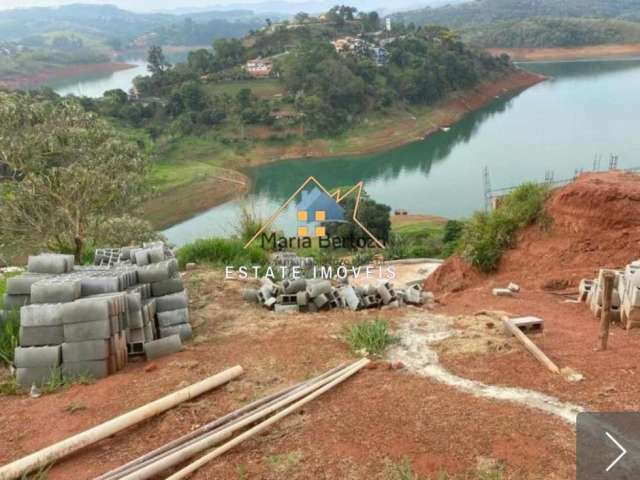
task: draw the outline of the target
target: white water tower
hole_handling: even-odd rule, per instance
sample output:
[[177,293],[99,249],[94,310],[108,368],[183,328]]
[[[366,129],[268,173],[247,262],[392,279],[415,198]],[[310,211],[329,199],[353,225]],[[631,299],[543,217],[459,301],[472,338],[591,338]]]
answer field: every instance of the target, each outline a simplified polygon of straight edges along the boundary
[[387,30],[389,33],[391,30],[391,18],[389,17],[388,16],[385,20],[386,31]]

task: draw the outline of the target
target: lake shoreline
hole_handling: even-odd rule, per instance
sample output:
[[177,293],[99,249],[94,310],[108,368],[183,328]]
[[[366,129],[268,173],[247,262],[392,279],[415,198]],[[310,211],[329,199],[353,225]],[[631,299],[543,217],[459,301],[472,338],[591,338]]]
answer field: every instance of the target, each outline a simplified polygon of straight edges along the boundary
[[[247,178],[240,170],[251,167],[286,160],[346,156],[358,156],[388,151],[416,141],[421,141],[461,120],[467,115],[487,105],[499,97],[515,94],[541,82],[546,81],[547,77],[520,69],[500,78],[486,82],[469,91],[457,93],[431,107],[423,109],[413,115],[399,119],[395,117],[389,119],[389,126],[376,132],[354,133],[348,136],[349,140],[338,148],[326,139],[316,139],[282,147],[277,150],[261,148],[252,150],[245,155],[247,162],[226,167]],[[219,179],[214,177],[197,180],[162,193],[154,200],[171,207],[146,213],[156,228],[165,229],[180,223],[208,210],[247,193],[250,188],[240,189],[232,185],[226,185],[222,194],[209,196],[205,198],[201,195],[192,195],[194,191],[211,192],[214,186],[221,187]]]
[[617,44],[597,45],[567,48],[565,47],[543,48],[492,48],[487,50],[494,55],[498,55],[505,53],[509,55],[513,61],[520,62],[535,62],[558,61],[585,60],[620,59],[640,56],[640,43],[632,44]]
[[106,63],[88,64],[73,64],[62,67],[50,68],[41,71],[30,75],[20,75],[0,78],[0,87],[6,88],[10,90],[15,90],[43,86],[53,80],[64,80],[83,75],[95,75],[108,74],[137,67],[135,65],[123,62],[104,62]]

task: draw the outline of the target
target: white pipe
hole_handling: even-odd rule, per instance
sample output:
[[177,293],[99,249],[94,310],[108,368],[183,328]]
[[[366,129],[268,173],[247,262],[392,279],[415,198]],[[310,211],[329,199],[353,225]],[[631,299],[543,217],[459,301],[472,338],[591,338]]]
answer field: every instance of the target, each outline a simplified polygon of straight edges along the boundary
[[202,466],[226,452],[237,445],[259,433],[312,400],[316,398],[356,373],[370,362],[365,358],[358,362],[341,374],[331,382],[278,413],[270,418],[241,434],[235,438],[205,455],[167,478],[166,480],[181,480],[188,477],[195,471]]
[[10,480],[21,477],[32,471],[50,464],[74,452],[108,437],[142,421],[166,411],[185,401],[189,400],[217,387],[237,377],[243,373],[242,367],[235,366],[197,383],[175,392],[113,419],[15,461],[0,468],[0,480]]

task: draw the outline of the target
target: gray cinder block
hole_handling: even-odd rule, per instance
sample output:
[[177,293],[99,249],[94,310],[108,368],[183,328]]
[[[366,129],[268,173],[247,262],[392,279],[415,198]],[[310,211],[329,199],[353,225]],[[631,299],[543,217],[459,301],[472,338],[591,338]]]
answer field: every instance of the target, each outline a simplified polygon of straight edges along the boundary
[[170,261],[162,261],[159,263],[153,263],[147,266],[141,267],[138,270],[138,278],[141,283],[153,283],[167,280],[173,276],[176,272],[174,263]]
[[60,345],[64,340],[64,333],[62,325],[56,326],[30,327],[21,326],[19,330],[20,338],[20,343],[21,347],[55,345]]
[[101,276],[99,277],[84,277],[80,279],[81,287],[81,296],[84,297],[101,294],[118,292],[120,289],[120,282],[118,277]]
[[146,343],[144,345],[144,350],[148,360],[157,358],[174,353],[179,352],[182,348],[182,341],[180,335],[176,334]]
[[296,313],[300,311],[300,307],[296,304],[276,304],[274,307],[274,311],[277,313]]
[[20,308],[20,322],[21,326],[30,327],[61,326],[62,324],[62,304],[37,304],[35,305],[26,305]]
[[161,328],[176,325],[187,323],[189,322],[189,310],[185,308],[176,310],[161,312],[157,313],[158,320],[158,324]]
[[[159,297],[156,298],[156,306],[157,312],[162,312],[180,309],[188,308],[188,294],[186,290],[177,293]],[[257,290],[252,290],[256,293],[255,297],[257,302]],[[243,294],[244,297],[244,291]]]
[[148,256],[150,263],[155,264],[153,263],[158,263],[163,261],[165,257],[164,254],[164,247],[162,246],[157,246],[159,247],[154,247],[149,249],[148,252]]
[[313,302],[317,308],[321,308],[327,304],[328,304],[329,300],[328,295],[323,293],[318,295],[313,298]]
[[180,292],[185,289],[181,277],[174,277],[160,282],[156,282],[151,284],[151,288],[153,297],[159,297],[176,293]]
[[81,297],[81,285],[78,279],[69,279],[64,281],[44,280],[34,283],[31,288],[31,303],[35,304],[50,303],[61,303],[72,302]]
[[6,293],[12,295],[30,295],[31,291],[31,286],[35,283],[48,277],[47,275],[27,273],[8,278],[6,284]]
[[23,388],[28,388],[35,384],[40,386],[47,383],[53,376],[60,374],[58,368],[58,367],[28,367],[24,368],[16,368],[16,380],[19,386]]
[[191,339],[193,334],[191,325],[187,323],[168,327],[160,327],[160,337],[164,338],[169,336],[178,334],[183,342]]
[[302,278],[296,278],[298,279],[284,280],[282,283],[284,290],[284,294],[295,294],[301,291],[306,289],[307,285],[306,279]]
[[74,259],[72,255],[52,254],[41,254],[36,256],[29,256],[28,261],[28,271],[33,273],[54,274],[59,274],[71,272],[73,269],[74,263]]
[[62,344],[62,358],[64,362],[74,362],[94,360],[102,360],[108,358],[111,354],[115,352],[113,347],[112,340],[101,339],[99,340],[92,340],[81,342],[66,342]]
[[128,327],[131,328],[142,328],[145,324],[142,309],[137,311],[129,314],[129,322]]
[[306,306],[309,302],[309,298],[308,293],[304,290],[296,293],[296,303],[300,306]]
[[339,293],[344,305],[345,305],[350,309],[354,311],[358,309],[360,302],[360,300],[352,286],[345,286],[340,289]]
[[67,303],[62,306],[62,316],[64,324],[66,324],[101,321],[105,321],[109,319],[111,314],[114,313],[110,308],[109,300],[105,298],[94,298],[70,303]]
[[64,340],[67,342],[82,342],[90,340],[107,339],[117,332],[114,328],[113,322],[108,319],[106,320],[88,321],[77,323],[65,323],[63,327],[64,329]]
[[51,368],[59,366],[61,361],[61,350],[59,345],[54,346],[30,347],[17,347],[15,350],[14,361],[16,368],[45,367]]
[[7,310],[18,310],[22,307],[26,305],[30,304],[30,295],[15,295],[5,294],[3,298],[4,304],[4,308]]
[[126,339],[127,343],[132,343],[130,344],[139,343],[143,343],[145,340],[145,335],[144,328],[132,328],[126,331]]
[[307,285],[307,291],[310,297],[313,298],[323,294],[327,294],[331,292],[331,282],[327,280],[323,281],[312,283]]
[[139,266],[145,266],[149,264],[149,261],[148,250],[144,249],[139,249],[141,250],[136,250],[133,254],[135,259],[135,263]]
[[95,360],[75,362],[63,362],[62,367],[62,373],[65,378],[71,378],[84,377],[86,376],[98,379],[106,377],[109,373],[109,359],[103,359],[101,360]]

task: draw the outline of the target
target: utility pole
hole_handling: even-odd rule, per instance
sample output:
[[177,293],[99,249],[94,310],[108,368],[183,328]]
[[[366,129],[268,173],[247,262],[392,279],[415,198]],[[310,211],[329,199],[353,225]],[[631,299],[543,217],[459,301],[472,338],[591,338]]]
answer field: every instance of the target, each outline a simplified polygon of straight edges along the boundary
[[491,199],[491,185],[489,171],[488,166],[483,166],[483,185],[484,201],[485,211],[489,211],[490,207]]
[[618,155],[615,155],[611,154],[610,157],[609,166],[609,170],[617,170],[618,166]]

